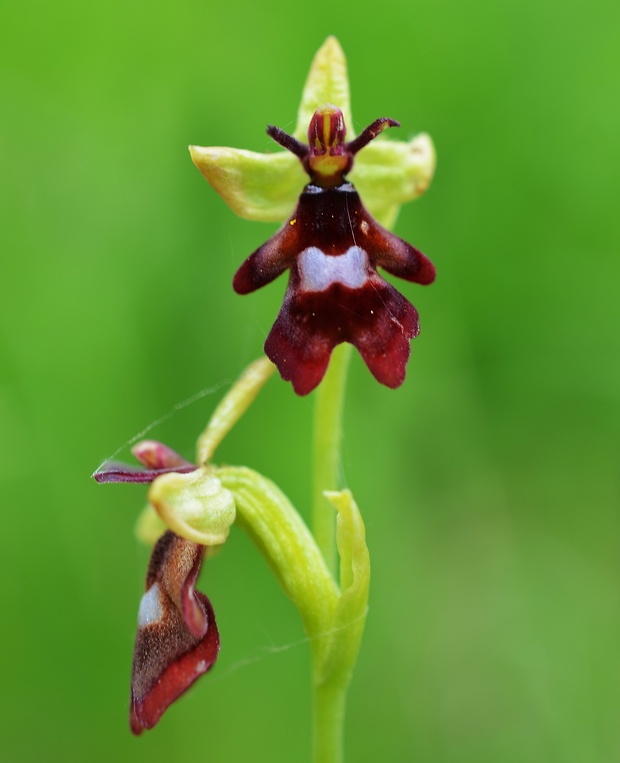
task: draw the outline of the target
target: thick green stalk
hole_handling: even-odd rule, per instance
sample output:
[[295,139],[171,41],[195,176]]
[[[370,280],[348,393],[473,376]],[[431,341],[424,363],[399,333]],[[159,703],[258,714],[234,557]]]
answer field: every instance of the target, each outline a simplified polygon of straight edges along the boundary
[[312,526],[313,534],[322,553],[328,568],[336,577],[337,573],[336,532],[334,509],[324,495],[324,491],[339,490],[341,459],[342,419],[347,373],[351,355],[352,346],[345,342],[334,349],[328,370],[316,393],[316,403],[314,421],[313,464],[313,502]]
[[289,597],[298,609],[311,646],[313,677],[313,763],[343,763],[344,716],[347,691],[357,657],[366,617],[370,568],[363,521],[350,491],[328,493],[329,507],[333,514],[337,514],[336,537],[341,566],[342,590],[337,584],[327,568],[321,552],[302,519],[283,493],[268,479],[248,468],[227,466],[214,468],[213,475],[221,482],[222,488],[232,493],[237,509],[236,524],[244,529],[263,555]]
[[367,610],[369,562],[361,517],[349,491],[338,492],[341,464],[342,419],[346,379],[351,353],[350,344],[341,344],[333,353],[329,369],[317,392],[314,426],[313,536],[288,500],[274,484],[252,470],[236,467],[217,467],[210,471],[207,465],[220,441],[245,411],[274,368],[268,360],[261,359],[248,368],[219,405],[198,442],[198,462],[205,472],[205,480],[217,477],[225,491],[232,491],[237,509],[237,524],[246,531],[263,554],[288,595],[299,610],[312,650],[313,680],[313,763],[344,763],[344,722],[346,695],[358,653]]
[[340,681],[331,681],[322,683],[315,683],[313,687],[313,763],[341,763],[344,759],[344,722],[346,699],[348,684],[344,684]]

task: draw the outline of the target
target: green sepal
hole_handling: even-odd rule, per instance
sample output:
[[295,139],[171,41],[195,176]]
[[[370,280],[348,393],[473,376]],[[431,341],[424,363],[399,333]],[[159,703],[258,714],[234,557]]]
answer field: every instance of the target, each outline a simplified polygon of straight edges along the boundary
[[334,36],[330,36],[316,53],[312,63],[302,92],[302,96],[298,112],[296,128],[293,134],[298,140],[307,143],[308,126],[315,111],[320,107],[330,103],[335,105],[342,111],[347,130],[347,140],[351,140],[355,137],[351,113],[349,80],[345,55],[338,41]]
[[293,211],[301,190],[309,180],[297,158],[289,152],[278,152],[271,154],[262,154],[241,149],[222,147],[210,147],[190,146],[189,149],[194,163],[217,193],[221,196],[235,214],[243,218],[256,221],[280,222],[288,218]]
[[429,135],[421,132],[408,142],[377,139],[364,148],[355,162],[350,178],[358,191],[365,205],[384,227],[391,229],[402,205],[423,195],[429,187],[434,174],[436,163],[436,155],[434,145]]
[[248,409],[265,383],[275,371],[275,365],[264,355],[247,366],[234,384],[215,409],[205,429],[197,441],[197,464],[204,466],[211,460],[218,446],[231,429]]
[[[283,222],[293,213],[298,197],[309,180],[298,159],[291,152],[258,153],[235,148],[189,146],[192,159],[200,171],[236,214],[246,219],[271,222]],[[392,226],[402,204],[423,194],[430,184],[435,166],[435,154],[431,138],[423,133],[408,141],[398,141],[379,137],[358,153],[350,178],[368,210],[386,227]],[[342,109],[347,129],[347,141],[355,137],[350,107],[349,83],[345,56],[336,38],[330,36],[316,54],[303,90],[294,137],[307,143],[307,130],[315,110],[329,102]]]
[[168,527],[177,535],[191,541],[207,546],[219,545],[226,541],[231,526],[235,520],[235,504],[232,494],[224,488],[211,467],[203,467],[185,474],[173,472],[159,476],[151,485],[148,495],[148,500]]

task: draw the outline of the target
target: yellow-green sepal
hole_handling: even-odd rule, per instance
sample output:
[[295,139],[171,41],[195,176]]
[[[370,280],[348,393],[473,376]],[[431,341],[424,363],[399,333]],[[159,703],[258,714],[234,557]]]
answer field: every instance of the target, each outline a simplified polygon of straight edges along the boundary
[[365,205],[384,227],[392,228],[401,206],[406,202],[416,199],[425,193],[429,186],[433,177],[436,165],[436,154],[433,142],[428,133],[420,133],[408,142],[377,139],[363,149],[356,160],[350,177]]
[[307,142],[307,131],[313,115],[318,108],[327,104],[334,104],[341,110],[347,127],[347,139],[351,141],[355,136],[352,125],[349,80],[345,55],[338,41],[334,36],[329,36],[316,54],[310,68],[302,93],[302,97],[298,111],[297,122],[293,136],[302,142]]
[[277,152],[270,154],[263,154],[236,148],[189,146],[192,160],[211,185],[238,216],[255,221],[280,222],[288,218],[292,213],[301,190],[307,182],[307,177],[298,159],[289,152]]
[[[236,214],[245,219],[270,222],[283,222],[293,211],[300,193],[309,180],[298,158],[289,152],[260,153],[234,148],[189,146],[192,160],[207,180]],[[351,178],[368,210],[387,228],[393,224],[402,203],[419,197],[428,187],[435,168],[435,154],[432,142],[427,134],[420,134],[408,142],[379,138],[361,150],[356,158]],[[346,59],[336,37],[329,37],[315,55],[302,94],[294,137],[306,144],[308,126],[316,109],[329,103],[334,104],[342,111],[347,129],[347,141],[355,138],[350,103],[350,93]]]
[[171,473],[160,476],[151,484],[148,495],[149,502],[155,509],[167,527],[177,535],[191,541],[207,546],[219,545],[225,542],[236,516],[235,502],[231,493],[223,487],[219,479],[214,475],[212,467],[204,467],[188,473]]

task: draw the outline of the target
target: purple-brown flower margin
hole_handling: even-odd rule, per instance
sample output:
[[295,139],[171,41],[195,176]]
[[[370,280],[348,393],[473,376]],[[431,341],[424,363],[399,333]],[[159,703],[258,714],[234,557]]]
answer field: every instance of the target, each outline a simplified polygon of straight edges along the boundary
[[[201,568],[205,547],[167,531],[159,539],[153,549],[146,578],[146,591],[141,600],[138,617],[138,629],[134,650],[131,684],[130,726],[133,733],[138,734],[155,726],[167,708],[187,690],[198,678],[212,667],[218,656],[220,641],[214,613],[209,598],[193,589]],[[186,473],[198,468],[162,443],[145,440],[133,448],[133,453],[146,469],[109,461],[92,476],[99,482],[151,482],[159,475],[174,472]]]
[[278,232],[247,259],[236,273],[233,283],[236,293],[249,293],[269,283],[286,270],[290,270],[289,282],[282,307],[265,343],[265,352],[278,368],[283,379],[291,381],[296,394],[305,395],[317,386],[325,374],[333,348],[342,342],[349,342],[357,348],[369,369],[379,382],[394,389],[403,383],[410,350],[410,340],[419,334],[418,312],[412,305],[377,272],[377,267],[406,280],[425,285],[432,283],[435,277],[435,267],[420,251],[385,229],[367,211],[353,185],[344,179],[352,167],[355,154],[388,127],[399,125],[393,120],[384,118],[376,120],[351,142],[344,142],[346,129],[341,109],[329,104],[315,111],[308,132],[308,146],[276,127],[270,126],[267,131],[271,137],[298,157],[310,178],[292,215]]

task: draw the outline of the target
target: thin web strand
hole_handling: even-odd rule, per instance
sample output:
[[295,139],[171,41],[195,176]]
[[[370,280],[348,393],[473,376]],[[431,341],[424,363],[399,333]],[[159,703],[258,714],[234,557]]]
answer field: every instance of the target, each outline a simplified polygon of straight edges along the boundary
[[204,388],[186,399],[174,405],[168,412],[154,420],[143,429],[120,446],[107,458],[102,461],[93,474],[97,474],[108,461],[113,461],[119,453],[133,445],[134,443],[143,438],[151,431],[165,422],[169,420],[180,411],[192,405],[205,397],[216,394],[224,387],[229,387],[234,382],[230,379],[226,379],[210,387]]
[[367,612],[337,628],[330,629],[320,633],[313,637],[306,637],[280,645],[263,646],[257,654],[236,660],[220,672],[211,678],[211,683],[215,683],[226,679],[243,669],[249,667],[258,663],[269,657],[276,655],[310,644],[314,640],[334,635],[351,627],[360,621],[366,618]]

